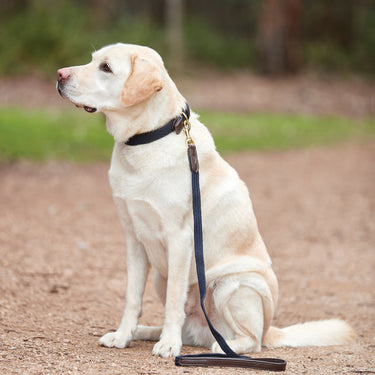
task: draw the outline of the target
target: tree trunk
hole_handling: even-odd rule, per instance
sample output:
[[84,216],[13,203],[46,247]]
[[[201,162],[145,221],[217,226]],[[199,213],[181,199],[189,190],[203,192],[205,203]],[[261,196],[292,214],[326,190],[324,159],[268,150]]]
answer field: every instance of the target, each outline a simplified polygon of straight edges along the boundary
[[183,0],[166,0],[166,20],[167,38],[168,46],[169,64],[172,69],[180,69],[183,63],[184,55],[183,30]]
[[300,21],[301,9],[300,0],[263,0],[259,16],[258,27],[258,45],[262,71],[267,74],[279,74],[295,72],[300,68],[301,64],[300,35]]

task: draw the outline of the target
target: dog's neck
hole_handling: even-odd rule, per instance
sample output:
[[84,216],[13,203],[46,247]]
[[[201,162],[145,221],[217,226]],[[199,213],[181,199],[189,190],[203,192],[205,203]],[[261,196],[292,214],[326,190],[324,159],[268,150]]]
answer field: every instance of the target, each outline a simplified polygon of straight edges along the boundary
[[116,142],[126,142],[128,139],[136,134],[145,133],[157,129],[181,113],[181,108],[184,108],[186,101],[176,87],[172,80],[168,76],[161,91],[155,93],[147,100],[134,106],[115,111],[105,111],[106,119],[106,124],[108,132],[113,136]]

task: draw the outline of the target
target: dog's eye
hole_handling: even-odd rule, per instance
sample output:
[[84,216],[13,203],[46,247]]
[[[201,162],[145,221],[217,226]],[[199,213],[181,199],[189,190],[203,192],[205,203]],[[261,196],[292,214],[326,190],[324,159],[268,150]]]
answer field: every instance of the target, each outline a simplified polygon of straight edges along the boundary
[[100,70],[107,73],[112,73],[112,71],[108,63],[102,63],[99,67]]

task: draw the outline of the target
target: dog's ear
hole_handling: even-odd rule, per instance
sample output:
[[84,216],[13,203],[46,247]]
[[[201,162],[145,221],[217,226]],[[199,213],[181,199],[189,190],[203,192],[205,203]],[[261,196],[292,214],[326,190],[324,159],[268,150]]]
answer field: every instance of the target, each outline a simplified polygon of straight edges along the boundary
[[127,107],[137,104],[145,100],[154,93],[161,90],[163,86],[163,83],[160,69],[154,62],[136,55],[131,58],[131,71],[129,76],[125,82],[121,94],[121,102]]

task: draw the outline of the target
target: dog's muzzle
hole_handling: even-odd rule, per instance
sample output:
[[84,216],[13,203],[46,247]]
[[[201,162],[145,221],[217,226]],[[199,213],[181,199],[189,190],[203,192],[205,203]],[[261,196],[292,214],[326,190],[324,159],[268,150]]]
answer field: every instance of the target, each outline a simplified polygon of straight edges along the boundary
[[65,97],[64,93],[63,92],[64,85],[65,81],[64,79],[59,79],[56,83],[56,88],[58,92],[61,95],[59,96]]
[[[69,76],[65,78],[60,75],[59,74],[56,84],[56,88],[59,94],[64,98],[70,99],[65,93],[65,85],[69,79]],[[80,104],[74,103],[77,108],[82,108],[86,111],[90,113],[93,113],[97,111],[97,108],[84,105]]]

